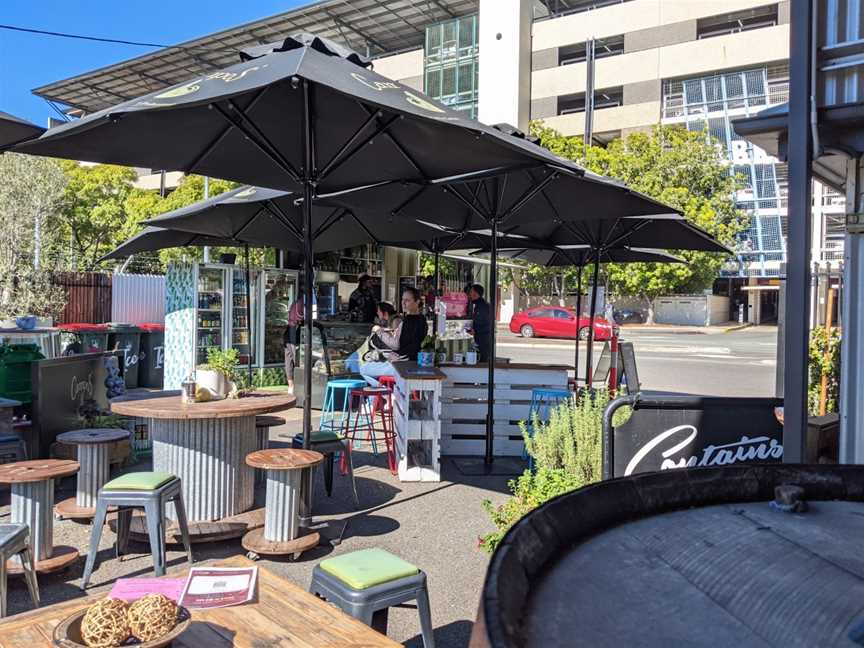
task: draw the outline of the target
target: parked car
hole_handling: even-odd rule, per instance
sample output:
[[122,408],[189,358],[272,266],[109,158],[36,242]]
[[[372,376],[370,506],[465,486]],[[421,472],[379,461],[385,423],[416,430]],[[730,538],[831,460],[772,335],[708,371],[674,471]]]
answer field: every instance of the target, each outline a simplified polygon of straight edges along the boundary
[[627,324],[644,324],[645,319],[642,313],[636,310],[628,309],[615,309],[613,315],[616,324],[622,325]]
[[[583,316],[579,318],[578,327],[575,311],[567,308],[551,306],[540,306],[515,313],[510,322],[510,330],[527,338],[536,337],[575,338],[578,330],[579,340],[587,340],[589,331],[589,317]],[[594,340],[606,340],[618,332],[618,326],[611,324],[603,317],[595,316],[594,323]]]

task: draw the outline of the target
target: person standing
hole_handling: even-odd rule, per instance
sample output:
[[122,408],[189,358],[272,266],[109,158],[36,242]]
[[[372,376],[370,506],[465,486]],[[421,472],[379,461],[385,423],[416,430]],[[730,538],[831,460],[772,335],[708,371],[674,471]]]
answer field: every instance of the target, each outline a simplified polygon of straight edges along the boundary
[[284,351],[284,360],[287,383],[289,392],[294,394],[294,371],[296,364],[296,351],[300,341],[300,334],[305,314],[303,293],[301,293],[295,300],[288,312],[287,325],[283,335]]
[[377,303],[371,287],[371,278],[365,274],[360,276],[357,287],[351,294],[349,298],[349,311],[352,321],[364,323],[374,323],[377,310]]
[[490,337],[493,323],[489,304],[484,298],[484,287],[479,284],[471,284],[469,292],[471,320],[471,332],[479,352],[479,362],[486,362],[490,360],[491,348],[491,342]]

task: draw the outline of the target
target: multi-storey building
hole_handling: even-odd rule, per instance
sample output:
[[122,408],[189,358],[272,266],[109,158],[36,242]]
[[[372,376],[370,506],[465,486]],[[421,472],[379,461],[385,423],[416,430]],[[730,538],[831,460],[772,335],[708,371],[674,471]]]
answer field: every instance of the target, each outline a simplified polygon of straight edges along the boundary
[[[770,277],[778,275],[785,254],[786,166],[736,135],[729,120],[788,100],[789,0],[770,2],[763,0],[325,0],[34,90],[47,99],[88,111],[180,81],[189,75],[233,63],[237,49],[298,31],[309,31],[342,41],[375,59],[375,71],[425,92],[449,105],[491,123],[505,121],[524,129],[535,118],[567,135],[582,135],[585,127],[586,42],[595,42],[593,141],[601,146],[614,138],[660,123],[679,124],[691,130],[706,131],[720,142],[732,170],[745,179],[737,202],[751,214],[750,227],[739,240],[737,257],[726,264],[723,273],[731,277]],[[830,219],[822,219],[814,247],[816,256],[838,257]],[[830,213],[836,196],[817,194],[821,211]]]

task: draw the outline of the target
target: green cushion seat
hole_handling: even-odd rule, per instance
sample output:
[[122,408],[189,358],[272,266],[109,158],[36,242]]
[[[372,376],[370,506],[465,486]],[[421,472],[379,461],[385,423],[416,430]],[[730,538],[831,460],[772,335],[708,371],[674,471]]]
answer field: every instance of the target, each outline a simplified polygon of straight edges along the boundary
[[155,472],[133,472],[122,475],[106,483],[102,488],[105,490],[132,490],[151,491],[156,489],[175,478],[171,473],[154,471]]
[[333,558],[326,559],[320,563],[320,568],[325,572],[333,576],[355,590],[362,590],[418,574],[420,570],[415,566],[382,549],[373,548],[353,552]]

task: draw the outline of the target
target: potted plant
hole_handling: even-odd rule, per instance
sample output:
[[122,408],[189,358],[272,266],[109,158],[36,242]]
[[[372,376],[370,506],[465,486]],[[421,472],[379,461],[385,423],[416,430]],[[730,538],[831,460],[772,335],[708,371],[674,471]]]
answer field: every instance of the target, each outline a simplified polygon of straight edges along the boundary
[[435,356],[435,342],[433,337],[427,335],[421,343],[421,349],[418,355],[417,361],[419,366],[426,367],[434,366]]
[[207,354],[207,362],[197,366],[195,378],[199,388],[207,389],[213,399],[224,399],[234,388],[233,381],[239,358],[239,352],[235,349],[222,350],[217,348],[210,348]]

